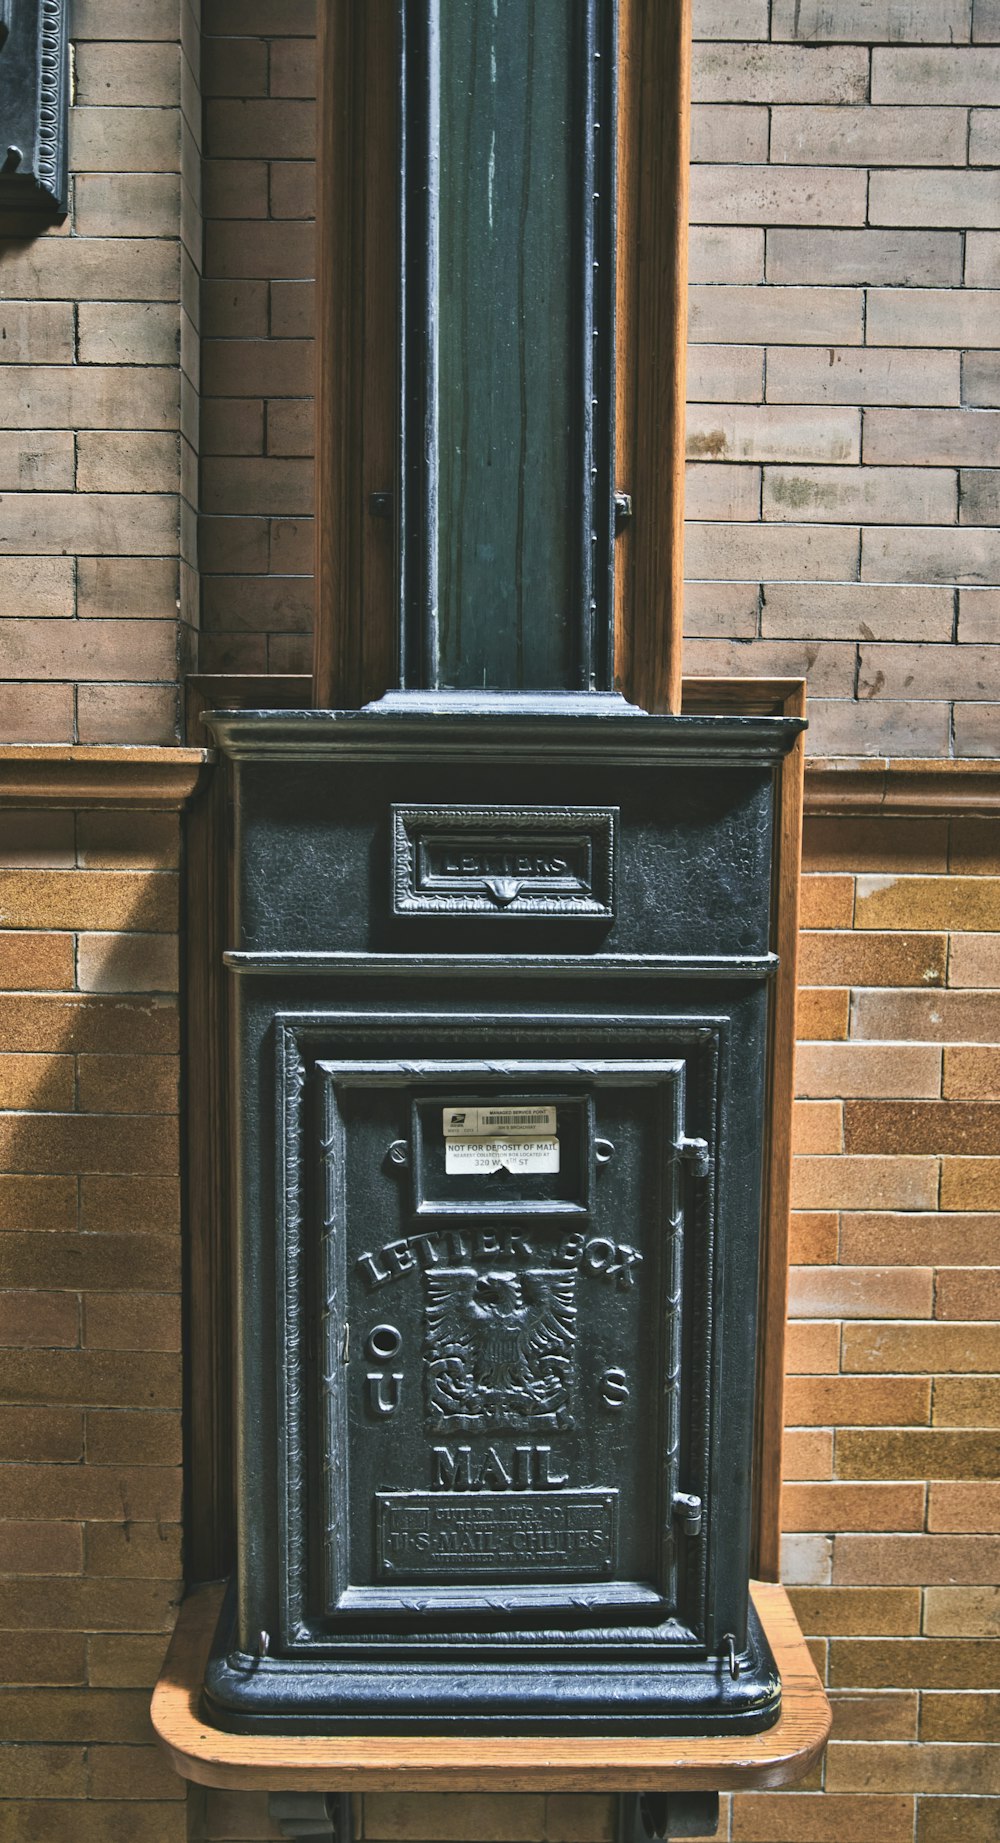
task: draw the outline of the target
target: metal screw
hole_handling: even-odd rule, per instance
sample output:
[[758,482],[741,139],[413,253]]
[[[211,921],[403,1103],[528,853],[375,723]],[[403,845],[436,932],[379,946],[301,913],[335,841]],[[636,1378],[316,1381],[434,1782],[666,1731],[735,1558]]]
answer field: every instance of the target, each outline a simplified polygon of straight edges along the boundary
[[625,492],[615,492],[614,497],[614,531],[617,536],[633,518],[633,505],[632,494]]

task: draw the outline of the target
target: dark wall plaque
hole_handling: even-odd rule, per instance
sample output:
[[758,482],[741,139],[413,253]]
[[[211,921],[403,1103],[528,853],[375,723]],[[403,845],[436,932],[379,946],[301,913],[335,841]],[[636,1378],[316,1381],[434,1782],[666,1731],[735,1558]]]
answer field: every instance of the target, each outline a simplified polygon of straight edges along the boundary
[[392,806],[392,880],[395,915],[519,916],[598,919],[613,922],[617,808],[454,805]]
[[25,235],[65,215],[67,207],[68,0],[4,0],[0,13],[0,226],[5,232]]

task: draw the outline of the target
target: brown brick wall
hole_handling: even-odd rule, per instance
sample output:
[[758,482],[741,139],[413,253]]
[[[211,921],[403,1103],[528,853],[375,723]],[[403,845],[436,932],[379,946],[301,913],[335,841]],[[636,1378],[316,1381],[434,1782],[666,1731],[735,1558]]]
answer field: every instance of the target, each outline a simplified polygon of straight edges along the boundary
[[[998,326],[1000,319],[1000,194],[997,183],[1000,26],[985,0],[839,0],[838,6],[697,1],[696,20],[690,381],[688,670],[757,671],[808,672],[813,700],[813,753],[990,754],[1000,713],[996,640],[1000,604]],[[150,0],[141,9],[91,0],[78,8],[72,215],[60,232],[1,252],[7,364],[17,364],[0,452],[6,516],[0,558],[0,604],[8,682],[0,698],[0,734],[23,740],[162,740],[174,733],[176,661],[190,659],[200,619],[203,670],[307,670],[311,619],[312,6],[309,0],[206,0],[201,110],[196,31],[187,0]],[[204,150],[204,284],[202,258],[199,141]]]
[[197,273],[200,263],[197,70],[200,34],[190,0],[78,0],[74,10],[73,106],[70,112],[71,210],[63,226],[30,240],[0,243],[0,425],[0,674],[0,738],[28,742],[164,742],[177,735],[177,680],[198,618],[194,526],[197,352]]
[[995,753],[1000,703],[1000,412],[1000,184],[997,176],[1000,31],[996,5],[973,0],[771,0],[771,5],[696,0],[692,189],[687,670],[793,672],[810,677],[813,754],[988,755]]
[[1000,1408],[997,1264],[1000,1259],[1000,1136],[1000,844],[994,819],[806,819],[802,954],[803,1012],[798,1061],[789,1380],[786,1406],[784,1574],[834,1699],[834,1738],[825,1765],[823,1794],[741,1798],[734,1807],[733,1838],[763,1839],[900,1834],[924,1843],[993,1837],[1000,1817],[1000,1537]]
[[228,0],[205,0],[204,17],[206,276],[203,301],[202,625],[200,663],[205,672],[307,672],[311,671],[313,438],[312,335],[314,251],[314,8],[310,0],[256,0],[247,7]]
[[175,813],[38,811],[0,811],[0,1170],[0,1801],[0,1835],[6,1843],[168,1843],[185,1835],[184,1791],[153,1745],[147,1704],[175,1613],[181,1574],[181,1421],[177,947],[179,821]]
[[[997,754],[1000,596],[996,459],[1000,394],[999,5],[986,0],[697,0],[687,669],[809,673],[816,753]],[[996,1843],[1000,1836],[1000,1486],[1000,863],[994,823],[816,817],[807,822],[784,1570],[835,1701],[835,1736],[824,1770],[802,1789],[725,1802],[723,1832],[744,1843]],[[176,732],[176,682],[200,626],[204,670],[302,671],[310,658],[311,0],[204,0],[204,42],[187,0],[76,0],[73,216],[59,231],[0,251],[5,411],[0,420],[0,737],[35,742],[169,740]],[[178,1298],[176,817],[30,809],[0,815],[0,1466],[0,1843],[147,1843],[275,1837],[262,1797],[192,1791],[188,1797],[151,1746],[146,1710],[180,1583],[181,1430]],[[612,1834],[608,1800],[377,1798],[357,1816],[375,1843],[600,1843]]]

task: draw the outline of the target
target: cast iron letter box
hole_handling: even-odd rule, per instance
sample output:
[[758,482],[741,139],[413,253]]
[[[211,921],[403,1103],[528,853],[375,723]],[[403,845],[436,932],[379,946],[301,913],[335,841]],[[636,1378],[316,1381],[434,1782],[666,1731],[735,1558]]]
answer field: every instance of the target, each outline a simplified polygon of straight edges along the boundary
[[391,701],[363,712],[215,717],[212,728],[234,765],[240,1114],[239,1595],[207,1686],[215,1718],[249,1727],[532,1729],[753,1728],[774,1719],[779,1685],[748,1601],[749,1490],[769,952],[770,850],[774,767],[799,726],[783,719],[655,718],[628,709],[489,716],[447,703],[415,711]]
[[233,810],[238,1352],[238,1568],[205,1691],[215,1720],[249,1730],[754,1731],[775,1720],[781,1687],[747,1592],[776,769],[802,726],[795,719],[646,715],[613,690],[615,21],[614,0],[401,0],[400,454],[393,494],[399,551],[397,688],[363,710],[215,714],[210,728],[229,761]]

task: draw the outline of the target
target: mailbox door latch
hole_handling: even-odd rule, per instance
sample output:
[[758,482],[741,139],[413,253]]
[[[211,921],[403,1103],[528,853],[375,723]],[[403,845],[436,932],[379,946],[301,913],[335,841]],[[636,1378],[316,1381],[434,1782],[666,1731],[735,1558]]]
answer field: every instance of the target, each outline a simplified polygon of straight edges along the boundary
[[684,1535],[696,1537],[702,1533],[703,1513],[703,1502],[700,1496],[675,1491],[673,1498],[672,1507],[674,1517],[681,1522]]

